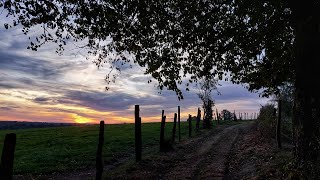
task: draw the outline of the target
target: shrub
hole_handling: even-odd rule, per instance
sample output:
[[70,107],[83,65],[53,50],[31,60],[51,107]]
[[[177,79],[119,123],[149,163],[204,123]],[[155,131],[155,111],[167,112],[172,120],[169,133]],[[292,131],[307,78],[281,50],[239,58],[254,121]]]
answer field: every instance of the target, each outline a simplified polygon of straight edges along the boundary
[[257,125],[259,130],[263,136],[270,137],[274,137],[275,133],[276,120],[275,113],[276,109],[274,104],[269,104],[269,103],[264,106],[263,105],[260,109],[259,115],[257,119]]

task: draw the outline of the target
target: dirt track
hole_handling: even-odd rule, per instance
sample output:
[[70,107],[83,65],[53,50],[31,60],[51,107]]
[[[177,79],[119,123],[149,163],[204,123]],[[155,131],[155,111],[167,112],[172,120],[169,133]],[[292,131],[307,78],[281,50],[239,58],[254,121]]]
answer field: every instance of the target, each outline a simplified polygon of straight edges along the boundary
[[165,175],[166,179],[174,178],[181,179],[222,179],[224,175],[225,165],[226,164],[228,155],[233,144],[237,138],[239,133],[239,129],[242,128],[247,127],[247,125],[235,125],[224,129],[219,133],[215,135],[208,134],[208,136],[195,143],[192,149],[186,149],[180,153],[176,154],[179,155],[188,154],[182,161],[178,162],[175,166],[170,172]]
[[127,169],[124,174],[116,176],[107,176],[107,179],[181,179],[223,179],[224,177],[228,156],[233,145],[236,141],[240,132],[251,127],[251,123],[245,123],[247,124],[229,125],[222,125],[212,130],[208,131],[196,138],[181,143],[176,145],[173,151],[156,155],[152,155],[143,159],[143,161],[132,168]]

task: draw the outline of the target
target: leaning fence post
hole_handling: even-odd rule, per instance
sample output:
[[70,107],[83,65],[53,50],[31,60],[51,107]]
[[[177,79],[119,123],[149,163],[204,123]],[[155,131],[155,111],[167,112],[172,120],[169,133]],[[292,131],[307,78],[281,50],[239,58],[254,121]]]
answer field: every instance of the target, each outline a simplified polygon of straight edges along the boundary
[[189,127],[189,137],[191,137],[192,129],[192,125],[191,121],[192,119],[190,113],[189,115],[188,121]]
[[219,117],[220,119],[219,114],[217,109],[216,107],[216,112],[217,120],[217,124],[219,124]]
[[160,134],[160,151],[163,151],[164,149],[164,134],[165,124],[166,116],[164,116],[164,110],[162,110],[162,117],[161,121]]
[[175,113],[174,116],[174,121],[172,133],[172,142],[175,142],[176,126],[177,118],[177,113]]
[[142,161],[141,160],[142,149],[142,145],[141,128],[141,118],[139,114],[139,105],[135,105],[135,148],[136,158],[136,162]]
[[6,134],[3,147],[1,159],[0,172],[0,179],[9,180],[11,180],[13,175],[13,170],[14,154],[16,142],[16,134],[12,133],[8,134]]
[[179,143],[181,141],[181,137],[180,126],[180,106],[178,106],[178,126],[179,136],[178,134],[179,138]]
[[101,180],[102,178],[103,168],[103,164],[102,151],[104,140],[104,121],[100,121],[99,135],[99,139],[97,151],[96,158],[96,180]]

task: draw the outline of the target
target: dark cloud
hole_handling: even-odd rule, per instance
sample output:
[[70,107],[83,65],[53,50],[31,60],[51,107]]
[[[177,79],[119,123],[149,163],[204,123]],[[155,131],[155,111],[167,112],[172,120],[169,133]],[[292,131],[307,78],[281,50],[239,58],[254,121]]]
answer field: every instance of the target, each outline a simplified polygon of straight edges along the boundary
[[15,108],[9,107],[0,107],[0,110],[9,111],[14,109]]
[[[12,49],[27,49],[28,45],[30,45],[30,42],[27,42],[21,43],[21,41],[18,41],[14,39],[12,39],[11,43],[10,41],[10,46],[7,48]],[[24,38],[27,40],[27,36],[22,37],[24,36],[21,37]],[[0,32],[1,34],[1,30]]]
[[60,76],[60,72],[59,69],[55,64],[35,58],[25,57],[17,55],[9,54],[0,50],[0,58],[1,56],[0,65],[0,70],[3,71],[10,71],[10,75],[14,75],[14,73],[18,73],[22,75],[33,76],[34,78],[45,79],[56,79],[59,74]]
[[37,97],[33,99],[33,102],[40,104],[48,104],[52,102],[53,101],[49,98],[45,97]]
[[222,101],[229,101],[244,100],[253,99],[257,99],[259,98],[259,94],[250,92],[244,87],[239,85],[233,84],[229,82],[224,82],[224,85],[220,87],[218,87],[218,91],[222,94],[218,95],[217,93],[214,94],[214,98],[217,100]]
[[64,96],[58,99],[57,98],[57,103],[78,105],[91,108],[100,111],[117,111],[126,110],[136,104],[153,104],[151,98],[150,100],[150,96],[140,97],[127,94],[119,92],[115,93],[111,92],[85,91],[81,91],[71,90],[65,92]]
[[[164,92],[167,94],[171,94],[171,96],[167,97],[163,95],[159,96],[153,96],[147,95],[143,96],[139,95],[132,95],[120,92],[98,91],[92,91],[64,90],[62,97],[44,97],[40,96],[29,100],[33,102],[40,104],[62,104],[68,106],[77,106],[89,108],[97,111],[106,112],[111,112],[118,116],[127,116],[133,115],[132,109],[136,104],[140,105],[142,114],[145,116],[161,115],[161,110],[164,109],[168,113],[177,112],[177,107],[181,102],[178,101],[173,92]],[[79,112],[79,110],[72,110],[57,108],[46,108],[46,111],[55,112],[61,112],[77,114],[81,116],[89,117],[90,115],[86,114],[86,112]],[[186,104],[194,105],[195,101],[189,98],[189,99],[182,102],[186,108]],[[173,100],[168,100],[171,98]]]
[[87,87],[83,85],[64,81],[65,73],[76,70],[78,71],[87,68],[86,64],[79,62],[68,62],[67,60],[63,61],[59,60],[57,61],[42,60],[37,58],[33,58],[29,56],[22,56],[11,54],[0,49],[0,89],[23,89],[35,91],[39,90],[44,91],[51,93],[63,93],[69,89],[89,89],[93,87]]
[[0,95],[8,96],[17,98],[25,100],[29,100],[29,97],[25,95],[28,95],[22,91],[17,91],[18,93],[19,94],[15,94],[11,92],[1,92],[0,90]]
[[0,81],[0,89],[13,89],[18,87],[13,84],[2,83],[4,82],[2,81]]
[[38,97],[33,100],[36,102],[45,102],[51,100],[48,98],[42,97]]
[[36,86],[37,84],[35,80],[34,79],[26,78],[18,78],[18,81],[27,85],[29,85]]
[[[19,89],[37,91],[39,91],[38,90],[47,92],[50,94],[62,94],[62,95],[69,91],[69,89],[74,89],[72,88],[78,89],[89,88],[84,86],[71,83],[67,85],[58,81],[50,80],[49,81],[41,79],[36,79],[24,77],[20,78],[20,77],[6,77],[2,79],[0,79],[0,90],[3,89],[9,90],[12,89],[16,89],[15,91],[25,95],[26,97],[31,95],[21,90],[16,90]],[[46,102],[40,98],[42,98],[43,97],[38,97],[35,99],[30,99],[34,102],[37,103],[47,103],[45,104],[51,103],[51,104],[55,102],[55,98],[51,98],[51,100],[47,99],[46,98]],[[26,98],[24,97],[19,97],[24,99]],[[10,93],[8,95],[12,96]]]
[[41,87],[44,86],[38,83],[40,82],[33,79],[24,77],[23,78],[17,77],[16,77],[4,77],[4,78],[0,80],[0,89],[35,89],[37,87]]
[[10,111],[14,110],[19,109],[19,107],[14,105],[10,105],[2,104],[2,106],[0,106],[0,112],[1,110],[4,111]]

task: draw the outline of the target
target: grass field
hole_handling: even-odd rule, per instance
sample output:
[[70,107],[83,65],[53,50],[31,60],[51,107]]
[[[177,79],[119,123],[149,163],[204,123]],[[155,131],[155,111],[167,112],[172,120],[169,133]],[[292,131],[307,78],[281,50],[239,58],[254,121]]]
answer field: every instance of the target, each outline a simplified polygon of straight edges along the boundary
[[[99,125],[94,125],[90,126],[78,126],[51,128],[24,129],[22,130],[4,130],[0,131],[0,151],[1,153],[5,134],[10,133],[16,133],[17,137],[14,165],[14,174],[38,174],[81,169],[90,168],[94,168],[95,162],[95,155],[97,147],[99,130]],[[120,125],[105,125],[105,142],[103,148],[103,156],[106,163],[114,161],[121,157],[131,156],[134,152],[134,124],[124,124]],[[158,151],[160,128],[160,123],[144,123],[142,126],[142,134],[143,152],[154,151]],[[181,122],[181,134],[182,140],[188,138],[188,126],[187,122]],[[165,135],[167,139],[171,138],[171,135],[173,123],[166,123]],[[178,134],[178,126],[176,131]],[[193,123],[193,130],[195,126]]]

